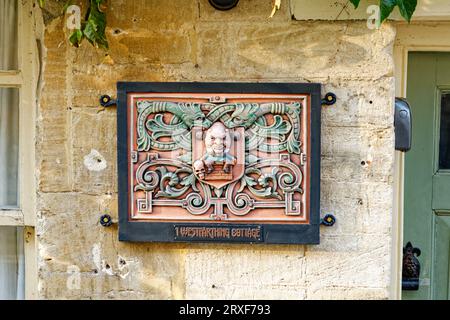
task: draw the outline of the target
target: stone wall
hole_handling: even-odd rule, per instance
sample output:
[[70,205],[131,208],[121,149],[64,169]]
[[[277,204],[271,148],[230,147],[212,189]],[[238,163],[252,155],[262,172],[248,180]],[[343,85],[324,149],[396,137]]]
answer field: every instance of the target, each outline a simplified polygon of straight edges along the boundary
[[[343,21],[305,22],[293,21],[287,4],[271,19],[267,18],[271,10],[271,0],[241,0],[236,8],[227,12],[216,11],[204,0],[136,1],[110,0],[107,35],[110,45],[109,55],[86,44],[76,50],[68,45],[64,18],[46,13],[44,84],[39,104],[37,129],[38,207],[37,233],[39,268],[39,294],[40,298],[97,299],[109,298],[208,299],[252,298],[277,299],[376,299],[389,297],[390,276],[394,141],[393,120],[394,85],[392,52],[396,29],[386,22],[380,30],[368,30],[365,22]],[[334,213],[338,222],[331,228],[321,227],[321,244],[316,246],[284,245],[172,244],[136,244],[119,242],[117,227],[103,228],[98,223],[100,214],[108,213],[117,218],[116,109],[99,107],[98,99],[101,94],[115,95],[116,81],[213,81],[320,82],[324,84],[323,92],[334,91],[338,97],[338,103],[322,110],[321,199],[322,213]],[[107,166],[98,172],[85,163],[85,157],[91,153]],[[48,11],[56,3],[49,0]]]

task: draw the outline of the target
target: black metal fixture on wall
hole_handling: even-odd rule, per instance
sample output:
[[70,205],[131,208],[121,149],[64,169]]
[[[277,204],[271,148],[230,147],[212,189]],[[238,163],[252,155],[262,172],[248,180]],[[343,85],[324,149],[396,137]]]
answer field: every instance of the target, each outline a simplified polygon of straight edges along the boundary
[[336,220],[335,216],[331,214],[326,214],[321,220],[321,225],[323,225],[329,227],[333,226],[335,224]]
[[100,105],[106,108],[107,107],[118,104],[116,103],[118,102],[114,99],[113,99],[108,95],[102,95],[100,98]]
[[403,152],[407,152],[411,149],[412,137],[412,126],[411,109],[409,104],[406,99],[400,98],[395,98],[395,113],[394,117],[395,137],[395,149]]
[[403,249],[403,254],[402,277],[402,290],[419,290],[420,267],[420,263],[417,257],[421,255],[421,249],[414,247],[409,241]]
[[113,224],[112,217],[110,215],[106,214],[105,214],[100,217],[100,224],[104,227],[108,227],[112,225]]
[[240,0],[209,0],[209,2],[215,9],[224,11],[229,10],[236,6],[239,1]]
[[337,100],[337,96],[333,93],[332,92],[328,92],[322,100],[322,105],[326,105],[329,106],[335,104]]

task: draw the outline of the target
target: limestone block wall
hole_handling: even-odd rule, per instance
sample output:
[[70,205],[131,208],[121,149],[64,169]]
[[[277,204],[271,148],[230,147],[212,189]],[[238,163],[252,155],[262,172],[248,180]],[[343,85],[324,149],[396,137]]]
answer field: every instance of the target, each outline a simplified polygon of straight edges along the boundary
[[[87,43],[77,49],[68,46],[64,17],[46,13],[45,48],[42,91],[39,103],[37,128],[38,210],[37,236],[40,298],[73,299],[127,299],[136,298],[181,299],[254,299],[381,299],[389,297],[390,275],[394,145],[393,113],[394,85],[392,56],[395,28],[386,22],[380,30],[368,30],[364,21],[293,21],[288,6],[284,5],[270,20],[271,0],[241,0],[236,8],[227,12],[216,11],[204,0],[129,1],[115,0],[109,2],[107,35],[110,46],[109,52],[94,49]],[[116,81],[235,81],[258,82],[319,82],[324,84],[322,92],[334,91],[338,97],[337,105],[322,109],[321,196],[322,214],[332,213],[338,218],[335,227],[321,227],[321,245],[138,244],[119,242],[117,227],[105,228],[98,224],[100,214],[108,213],[117,219],[116,108],[103,109],[97,104],[100,94],[115,95]],[[49,0],[48,9],[59,3]],[[92,166],[92,159],[99,161],[100,166]]]

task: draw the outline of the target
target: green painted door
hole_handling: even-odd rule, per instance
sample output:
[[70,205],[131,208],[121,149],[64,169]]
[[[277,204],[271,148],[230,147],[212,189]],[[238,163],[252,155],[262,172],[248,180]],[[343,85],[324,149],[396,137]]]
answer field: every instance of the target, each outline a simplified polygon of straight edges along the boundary
[[408,63],[407,98],[411,106],[413,126],[412,149],[405,155],[404,216],[404,244],[411,242],[414,247],[420,248],[421,254],[418,258],[421,264],[420,279],[420,286],[418,291],[403,291],[403,299],[450,299],[449,279],[450,231],[450,53],[439,53],[411,52],[409,56]]

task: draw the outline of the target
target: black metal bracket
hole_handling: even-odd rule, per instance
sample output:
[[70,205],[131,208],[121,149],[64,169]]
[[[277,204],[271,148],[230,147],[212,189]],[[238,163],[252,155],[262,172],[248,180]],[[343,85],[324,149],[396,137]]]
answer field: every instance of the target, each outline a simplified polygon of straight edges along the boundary
[[117,105],[117,101],[116,99],[112,99],[109,95],[102,95],[100,98],[100,105],[102,105],[104,107],[108,107],[113,105]]
[[100,224],[104,227],[108,227],[112,225],[113,224],[112,217],[110,215],[106,214],[105,214],[100,217]]
[[329,227],[333,226],[335,224],[336,220],[335,216],[331,214],[327,214],[321,219],[320,224]]
[[329,92],[327,93],[326,93],[324,98],[321,100],[321,104],[324,105],[332,105],[336,103],[337,99],[336,95],[333,93]]

